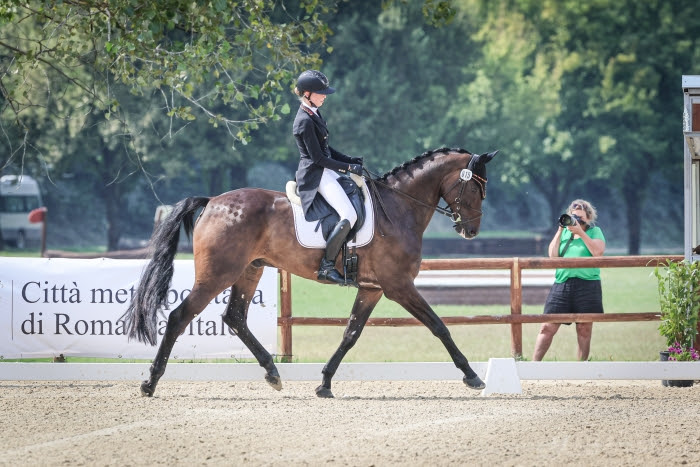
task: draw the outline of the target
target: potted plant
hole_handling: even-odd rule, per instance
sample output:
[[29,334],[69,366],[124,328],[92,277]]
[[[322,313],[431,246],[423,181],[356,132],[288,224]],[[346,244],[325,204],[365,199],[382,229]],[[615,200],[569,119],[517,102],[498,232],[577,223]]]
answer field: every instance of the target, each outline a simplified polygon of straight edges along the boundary
[[[660,333],[666,340],[668,350],[660,352],[661,360],[682,361],[699,361],[700,356],[693,346],[698,330],[698,315],[700,308],[700,262],[692,262],[685,260],[680,262],[673,262],[669,261],[662,271],[659,267],[655,268],[654,273],[658,281],[658,287],[661,317],[659,328]],[[693,380],[663,380],[664,386],[692,386]]]

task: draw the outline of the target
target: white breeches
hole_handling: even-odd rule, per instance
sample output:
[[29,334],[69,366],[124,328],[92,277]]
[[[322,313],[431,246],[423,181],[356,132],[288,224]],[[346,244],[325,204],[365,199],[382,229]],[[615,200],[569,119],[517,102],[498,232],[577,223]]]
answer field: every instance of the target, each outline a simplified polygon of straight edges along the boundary
[[340,220],[347,219],[350,223],[352,228],[357,220],[357,215],[353,206],[345,192],[337,181],[337,179],[340,175],[336,172],[325,167],[318,187],[318,191],[333,208],[339,214]]

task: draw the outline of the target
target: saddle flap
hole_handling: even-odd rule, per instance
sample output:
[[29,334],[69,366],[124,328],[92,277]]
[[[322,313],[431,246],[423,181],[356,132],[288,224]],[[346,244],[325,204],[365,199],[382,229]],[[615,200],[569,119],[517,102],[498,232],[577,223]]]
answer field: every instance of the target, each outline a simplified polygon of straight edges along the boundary
[[[297,239],[302,246],[306,248],[325,248],[326,244],[325,238],[318,226],[318,221],[306,221],[300,200],[298,203],[293,200],[297,197],[295,192],[296,182],[291,181],[286,184],[286,194],[292,207],[295,231]],[[363,204],[364,218],[364,223],[360,228],[356,222],[357,229],[355,237],[348,240],[348,245],[351,246],[361,247],[371,242],[374,234],[374,209],[372,200],[367,183],[363,183],[362,191],[364,195],[364,201],[359,201]],[[358,212],[358,223],[360,221]]]

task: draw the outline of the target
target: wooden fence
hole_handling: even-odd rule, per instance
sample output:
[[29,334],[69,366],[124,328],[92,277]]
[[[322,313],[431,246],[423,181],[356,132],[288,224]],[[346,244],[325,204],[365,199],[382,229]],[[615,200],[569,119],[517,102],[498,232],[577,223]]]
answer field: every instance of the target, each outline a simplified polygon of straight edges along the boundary
[[[531,315],[522,315],[522,291],[521,270],[527,269],[584,268],[592,267],[607,268],[653,267],[666,264],[669,260],[673,262],[683,261],[684,256],[620,256],[573,258],[481,258],[455,259],[427,259],[422,261],[421,270],[510,270],[510,315],[459,316],[442,317],[443,322],[449,325],[482,324],[511,324],[511,354],[517,358],[522,356],[522,323],[610,322],[651,321],[660,320],[660,313],[630,313]],[[279,270],[280,278],[280,303],[281,315],[278,319],[278,325],[281,329],[281,338],[282,362],[290,362],[293,354],[292,347],[292,330],[295,325],[330,326],[347,326],[348,318],[298,317],[292,316],[292,303],[291,276],[287,271]],[[423,326],[416,318],[370,318],[367,323],[368,326]]]

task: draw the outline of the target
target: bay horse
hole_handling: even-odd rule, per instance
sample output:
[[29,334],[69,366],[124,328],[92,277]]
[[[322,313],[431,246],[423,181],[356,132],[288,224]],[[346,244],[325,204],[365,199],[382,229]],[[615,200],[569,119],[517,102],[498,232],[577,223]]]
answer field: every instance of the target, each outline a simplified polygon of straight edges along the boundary
[[[128,337],[155,346],[157,342],[157,316],[165,306],[182,224],[188,237],[193,232],[192,240],[195,268],[195,280],[190,293],[169,315],[164,335],[150,369],[150,378],[141,384],[141,395],[152,396],[165,368],[176,340],[192,320],[224,289],[231,287],[230,301],[222,317],[224,321],[251,352],[266,371],[265,380],[276,390],[282,389],[282,382],[272,357],[251,332],[247,324],[248,308],[265,266],[280,268],[306,279],[317,280],[317,267],[325,250],[301,247],[296,237],[291,203],[284,193],[256,188],[242,188],[213,197],[189,197],[177,203],[170,215],[158,225],[151,239],[152,259],[144,269],[137,290],[124,316]],[[478,235],[482,213],[481,206],[486,194],[486,165],[497,152],[477,155],[462,149],[440,148],[423,154],[389,171],[380,178],[368,177],[376,213],[374,238],[369,244],[358,248],[357,295],[340,345],[322,370],[322,383],[315,390],[317,397],[332,398],[331,381],[346,353],[354,346],[375,306],[383,295],[398,303],[423,324],[441,341],[457,367],[464,373],[463,382],[471,389],[479,390],[486,387],[454,342],[447,327],[417,291],[414,282],[421,265],[422,236],[435,211],[453,217],[455,231],[464,238],[470,239]],[[194,215],[199,208],[203,208],[195,224]],[[446,207],[438,206],[441,198],[448,202]]]

